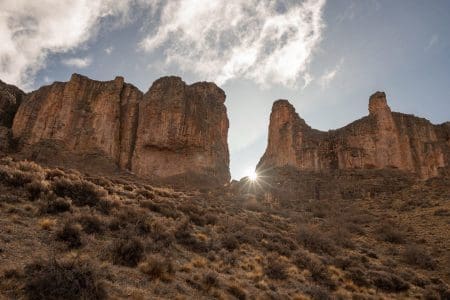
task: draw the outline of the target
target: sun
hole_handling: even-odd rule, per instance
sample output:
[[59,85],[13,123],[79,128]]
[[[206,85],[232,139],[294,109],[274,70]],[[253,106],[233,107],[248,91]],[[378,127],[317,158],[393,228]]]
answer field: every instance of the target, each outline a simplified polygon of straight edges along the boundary
[[258,178],[258,173],[257,175],[256,171],[252,170],[250,172],[249,170],[248,177],[251,181],[256,181]]

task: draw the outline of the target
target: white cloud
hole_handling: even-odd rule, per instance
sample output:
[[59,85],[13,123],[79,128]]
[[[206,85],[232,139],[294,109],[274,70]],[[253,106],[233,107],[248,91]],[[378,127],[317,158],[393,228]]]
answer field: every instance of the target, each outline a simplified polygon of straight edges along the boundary
[[344,61],[342,58],[339,62],[333,69],[325,71],[325,73],[320,77],[319,82],[319,83],[322,87],[323,88],[328,87],[330,84],[335,78],[340,71],[341,68]]
[[83,58],[79,58],[75,57],[73,58],[63,59],[61,62],[66,65],[72,67],[79,68],[83,68],[87,67],[92,63],[92,59],[88,57]]
[[128,16],[128,9],[131,0],[118,1],[110,0],[93,1],[89,0],[68,1],[52,0],[1,0],[0,23],[0,78],[6,82],[16,84],[26,89],[31,86],[35,73],[44,66],[47,56],[52,53],[60,53],[75,49],[96,35],[101,20],[113,16],[117,24],[124,22]]
[[108,55],[112,53],[114,49],[115,48],[111,46],[104,49],[104,50]]
[[301,77],[307,86],[310,79],[306,70],[314,51],[321,39],[323,26],[322,11],[326,0],[287,1],[259,0],[237,0],[233,1],[211,0],[172,0],[163,5],[158,28],[141,41],[141,49],[151,52],[161,48],[165,56],[165,63],[169,65],[174,64],[182,70],[194,72],[203,79],[212,80],[222,84],[229,80],[237,77],[250,79],[262,85],[279,84],[294,86]]

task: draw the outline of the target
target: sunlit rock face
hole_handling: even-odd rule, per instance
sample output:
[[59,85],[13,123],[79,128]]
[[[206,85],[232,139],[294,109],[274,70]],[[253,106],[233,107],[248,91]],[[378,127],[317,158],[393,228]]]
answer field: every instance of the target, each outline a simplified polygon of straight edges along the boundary
[[139,106],[139,123],[137,133],[136,146],[132,161],[132,169],[136,174],[145,175],[155,174],[160,177],[166,177],[194,173],[205,175],[216,179],[220,182],[228,182],[230,178],[229,169],[229,156],[227,143],[228,123],[226,109],[224,105],[225,93],[213,83],[203,82],[187,85],[178,77],[164,77],[154,82]]
[[449,166],[450,158],[450,132],[448,123],[435,126],[425,119],[405,114],[391,112],[383,92],[377,92],[369,98],[369,115],[342,128],[325,132],[319,131],[311,128],[299,117],[294,108],[287,100],[279,100],[274,103],[270,119],[268,145],[265,153],[258,164],[258,169],[264,169],[275,167],[291,166],[300,170],[311,171],[322,171],[342,169],[377,169],[392,168],[415,173],[422,178],[429,178],[438,175],[440,168]]
[[[145,95],[135,87],[124,82],[123,77],[117,77],[111,81],[96,81],[74,73],[68,83],[57,82],[39,89],[27,95],[17,111],[12,128],[13,136],[21,152],[35,159],[51,157],[55,160],[63,156],[65,162],[77,161],[98,168],[102,167],[97,162],[108,162],[115,167],[132,171],[141,176],[163,178],[186,174],[204,176],[219,184],[229,181],[229,161],[227,141],[228,121],[224,104],[225,93],[213,83],[198,83],[188,86],[180,78],[170,77],[157,80]],[[50,148],[55,150],[54,155],[49,155]]]

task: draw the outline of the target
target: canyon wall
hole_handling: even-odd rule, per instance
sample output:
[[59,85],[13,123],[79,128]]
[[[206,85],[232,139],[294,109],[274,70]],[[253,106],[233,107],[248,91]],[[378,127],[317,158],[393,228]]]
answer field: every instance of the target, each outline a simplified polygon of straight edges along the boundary
[[270,118],[268,142],[267,148],[257,167],[258,171],[270,168],[289,166],[299,170],[321,172],[330,170],[381,169],[391,168],[414,173],[425,179],[438,175],[441,168],[450,166],[450,123],[434,125],[425,119],[410,115],[392,112],[387,103],[385,93],[377,92],[369,98],[369,115],[342,128],[325,132],[313,129],[309,126],[299,117],[294,108],[287,100],[279,100],[274,103]]
[[[117,77],[111,81],[96,81],[74,73],[69,82],[56,82],[32,92],[25,97],[18,109],[12,125],[12,136],[18,146],[18,150],[34,159],[45,157],[56,160],[64,155],[67,163],[88,157],[84,164],[93,164],[97,161],[110,162],[121,169],[129,170],[139,176],[158,178],[174,178],[178,176],[192,178],[199,176],[217,184],[229,182],[229,159],[227,142],[228,120],[224,104],[225,96],[224,92],[214,84],[205,82],[187,85],[178,77],[165,77],[157,80],[145,95],[132,85],[125,83],[123,77]],[[54,147],[53,156],[47,151]]]

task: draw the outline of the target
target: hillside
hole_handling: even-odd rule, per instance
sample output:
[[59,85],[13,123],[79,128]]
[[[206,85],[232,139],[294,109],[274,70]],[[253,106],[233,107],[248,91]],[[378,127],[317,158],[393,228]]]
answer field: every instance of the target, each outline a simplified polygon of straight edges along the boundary
[[[274,201],[284,189],[272,189],[272,193],[261,193],[261,189],[246,179],[221,188],[185,192],[147,185],[129,175],[103,176],[84,174],[74,170],[50,168],[27,161],[17,161],[5,155],[0,162],[0,293],[6,299],[28,298],[33,299],[115,299],[120,298],[143,299],[167,298],[172,299],[379,299],[404,298],[446,299],[450,297],[449,281],[450,275],[450,190],[447,176],[421,181],[393,174],[386,178],[396,187],[382,192],[344,194],[331,198],[324,193],[317,199],[304,195],[295,202]],[[278,186],[292,182],[277,179],[291,177],[300,182],[302,177],[291,176],[295,170],[280,169],[261,179]],[[353,175],[371,181],[374,192],[380,183],[370,176]]]

